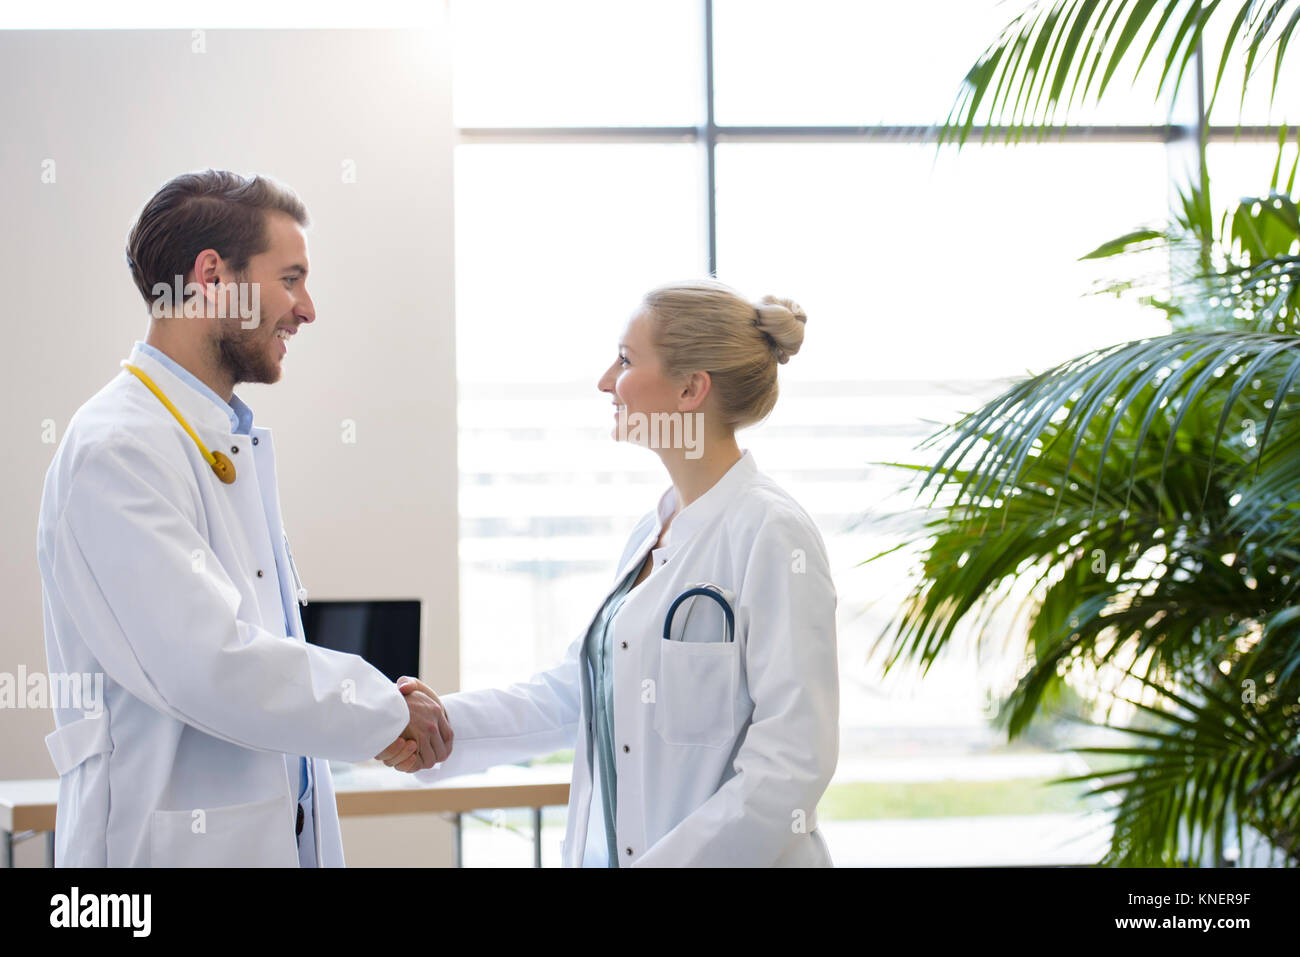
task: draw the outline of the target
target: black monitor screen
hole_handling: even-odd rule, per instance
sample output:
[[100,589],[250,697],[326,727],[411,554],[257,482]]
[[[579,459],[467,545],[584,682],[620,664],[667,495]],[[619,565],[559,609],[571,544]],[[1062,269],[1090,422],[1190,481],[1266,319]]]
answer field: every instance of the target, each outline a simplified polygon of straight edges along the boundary
[[393,681],[404,675],[419,677],[420,602],[416,600],[340,601],[312,601],[300,610],[306,640],[322,647],[359,655]]

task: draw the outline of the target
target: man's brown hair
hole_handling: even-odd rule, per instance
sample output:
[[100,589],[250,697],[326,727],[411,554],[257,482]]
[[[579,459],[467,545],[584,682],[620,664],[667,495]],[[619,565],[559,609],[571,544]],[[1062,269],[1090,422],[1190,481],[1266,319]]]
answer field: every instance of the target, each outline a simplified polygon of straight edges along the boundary
[[167,182],[146,204],[128,238],[126,252],[132,278],[147,303],[154,302],[154,285],[161,282],[171,286],[176,275],[187,277],[199,252],[211,247],[238,273],[245,271],[251,258],[268,249],[265,221],[266,212],[277,211],[288,214],[303,228],[309,223],[305,206],[291,189],[265,176],[245,177],[229,171],[210,169],[200,172],[182,174]]

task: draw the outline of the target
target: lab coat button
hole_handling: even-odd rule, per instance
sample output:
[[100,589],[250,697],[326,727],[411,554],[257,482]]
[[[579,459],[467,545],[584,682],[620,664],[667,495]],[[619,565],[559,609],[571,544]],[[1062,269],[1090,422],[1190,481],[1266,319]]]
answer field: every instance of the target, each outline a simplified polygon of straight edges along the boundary
[[628,847],[626,850],[627,855],[630,856],[634,853],[633,852],[632,848]]
[[627,649],[628,647],[628,643],[624,640],[621,644],[623,649]]
[[252,439],[252,443],[254,446],[258,445],[259,441],[258,437],[253,437]]
[[237,446],[232,446],[231,448],[231,452],[237,454],[239,451],[239,447]]
[[630,748],[626,743],[623,747],[624,752],[626,753],[630,752]]
[[259,578],[265,577],[264,576],[263,570],[259,569],[258,569],[256,573]]

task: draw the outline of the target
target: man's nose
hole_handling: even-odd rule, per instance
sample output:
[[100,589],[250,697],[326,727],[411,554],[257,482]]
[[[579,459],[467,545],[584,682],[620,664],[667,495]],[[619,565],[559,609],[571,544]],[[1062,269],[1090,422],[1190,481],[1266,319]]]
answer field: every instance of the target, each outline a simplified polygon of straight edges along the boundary
[[309,295],[304,292],[303,296],[303,300],[295,311],[296,316],[304,323],[309,323],[315,321],[316,315],[313,303]]

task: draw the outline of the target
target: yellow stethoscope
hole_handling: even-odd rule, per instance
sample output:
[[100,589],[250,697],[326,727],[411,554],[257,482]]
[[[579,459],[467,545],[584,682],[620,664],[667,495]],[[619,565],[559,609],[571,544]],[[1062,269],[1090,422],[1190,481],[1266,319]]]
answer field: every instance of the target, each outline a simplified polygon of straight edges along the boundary
[[195,443],[202,455],[218,478],[225,484],[232,484],[236,478],[236,470],[229,458],[219,451],[210,451],[204,444],[186,420],[167,397],[145,372],[123,359],[121,366],[137,377],[162,403],[175,418]]
[[[173,404],[145,372],[123,359],[120,366],[135,375],[162,403],[171,413],[192,439],[215,474],[224,484],[232,484],[236,477],[236,470],[229,458],[219,451],[210,451],[199,438],[192,428]],[[303,606],[307,605],[308,594],[303,584],[288,546],[287,534],[284,541],[289,566],[293,576],[298,600]]]

